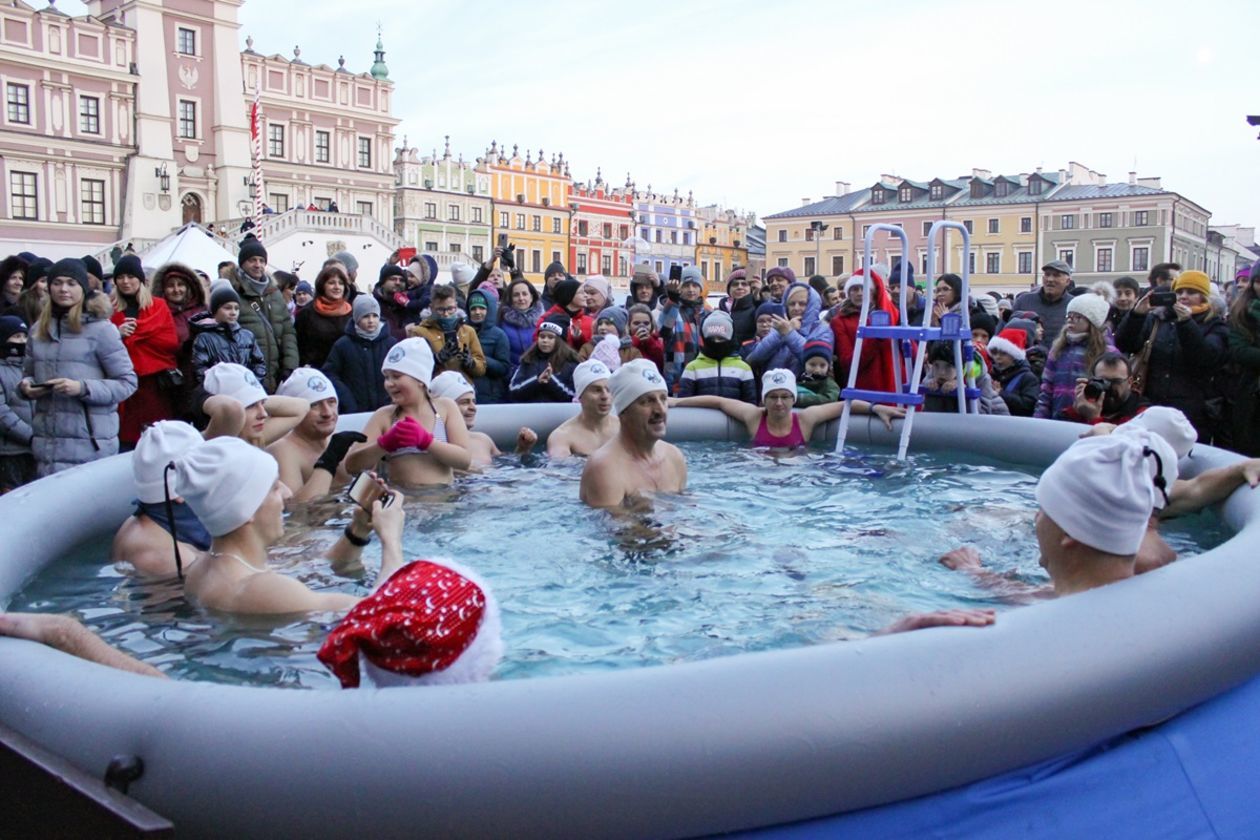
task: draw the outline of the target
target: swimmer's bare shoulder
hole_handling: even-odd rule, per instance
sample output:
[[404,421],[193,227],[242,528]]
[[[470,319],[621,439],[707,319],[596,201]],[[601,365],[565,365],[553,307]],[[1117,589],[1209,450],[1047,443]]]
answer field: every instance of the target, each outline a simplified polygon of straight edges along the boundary
[[680,493],[685,491],[688,476],[686,460],[681,451],[678,447],[670,443],[662,441],[656,445],[663,447],[670,476],[673,481],[671,486],[662,486],[661,491]]
[[302,454],[287,435],[266,447],[266,451],[276,460],[279,466],[279,476],[282,482],[294,493],[299,491],[307,478],[303,469],[304,461]]
[[621,504],[627,493],[626,485],[622,479],[625,454],[614,439],[605,444],[590,455],[583,469],[580,485],[580,497],[583,502],[594,507],[614,507]]

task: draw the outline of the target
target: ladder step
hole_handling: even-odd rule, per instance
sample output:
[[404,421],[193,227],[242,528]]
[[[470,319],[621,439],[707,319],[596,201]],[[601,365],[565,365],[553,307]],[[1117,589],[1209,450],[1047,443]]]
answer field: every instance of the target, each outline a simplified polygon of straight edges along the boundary
[[863,325],[858,327],[857,334],[859,338],[877,338],[900,339],[919,341],[930,341],[939,339],[941,335],[940,329],[905,326],[881,326]]
[[873,403],[921,406],[925,398],[920,394],[915,394],[875,391],[853,388],[846,388],[841,391],[842,400],[858,399]]
[[[924,388],[920,388],[920,394],[924,394],[952,398],[956,398],[958,391],[936,391]],[[964,396],[968,399],[979,399],[982,395],[982,391],[977,388],[964,388]],[[863,396],[858,398],[866,399]]]

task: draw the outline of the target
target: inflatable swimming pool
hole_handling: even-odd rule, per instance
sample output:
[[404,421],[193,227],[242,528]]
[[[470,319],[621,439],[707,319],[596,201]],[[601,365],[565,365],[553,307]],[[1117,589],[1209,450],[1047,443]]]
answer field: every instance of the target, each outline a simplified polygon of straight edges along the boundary
[[[1004,613],[995,627],[969,632],[945,629],[631,671],[408,690],[305,692],[154,680],[112,671],[29,643],[0,638],[0,721],[96,776],[120,753],[141,756],[147,769],[130,793],[191,836],[484,835],[684,836],[752,829],[839,814],[944,790],[1093,745],[1162,721],[1260,674],[1260,568],[1247,544],[1260,533],[1260,495],[1243,490],[1221,507],[1236,537],[1201,556],[1101,590]],[[8,556],[0,568],[0,604],[46,564],[87,538],[109,534],[128,511],[130,465],[120,456],[73,470],[0,498],[0,541]],[[1080,427],[1015,418],[924,415],[916,420],[913,449],[947,448],[1044,467],[1073,440]],[[544,434],[575,409],[569,405],[482,407],[477,426],[505,445],[525,422]],[[715,412],[673,410],[669,421],[672,439],[743,439],[743,429]],[[851,444],[890,447],[896,437],[864,416],[851,425]],[[1181,466],[1185,476],[1237,459],[1232,454],[1200,446]],[[343,428],[363,424],[360,416],[343,418]]]

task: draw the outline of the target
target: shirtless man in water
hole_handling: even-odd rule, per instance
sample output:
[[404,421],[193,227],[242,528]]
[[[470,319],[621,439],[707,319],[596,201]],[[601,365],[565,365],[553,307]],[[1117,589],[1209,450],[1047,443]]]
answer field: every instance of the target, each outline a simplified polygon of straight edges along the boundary
[[581,500],[590,506],[608,508],[620,507],[628,500],[646,493],[677,493],[685,490],[687,477],[686,463],[679,449],[665,441],[667,409],[667,386],[652,362],[645,360],[633,360],[620,368],[610,379],[613,407],[620,421],[619,434],[590,456],[581,476]]
[[572,455],[589,456],[614,438],[618,433],[620,426],[617,416],[612,414],[613,403],[611,387],[609,383],[612,373],[604,363],[597,359],[589,359],[577,366],[573,374],[574,385],[581,407],[580,413],[566,420],[549,435],[547,444],[548,456],[554,459],[568,457]]
[[351,480],[340,464],[351,445],[367,439],[359,432],[335,432],[339,418],[338,399],[332,382],[318,369],[303,367],[294,371],[278,390],[277,395],[305,399],[309,404],[309,409],[296,427],[283,437],[267,447],[266,451],[276,459],[280,470],[280,480],[291,490],[295,503],[327,496],[333,486],[343,486]]

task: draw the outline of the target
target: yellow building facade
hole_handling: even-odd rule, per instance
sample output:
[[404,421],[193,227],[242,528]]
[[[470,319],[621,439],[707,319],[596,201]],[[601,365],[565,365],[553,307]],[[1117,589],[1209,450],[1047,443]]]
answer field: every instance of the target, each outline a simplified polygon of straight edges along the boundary
[[735,211],[708,205],[697,210],[701,231],[697,241],[695,265],[700,268],[706,293],[726,293],[725,281],[730,272],[739,267],[747,267],[749,261],[747,238],[748,219]]
[[568,190],[571,183],[568,166],[561,155],[546,159],[540,148],[536,160],[529,150],[522,159],[516,146],[510,155],[493,143],[486,156],[493,210],[493,245],[497,245],[501,234],[506,234],[509,242],[516,247],[516,261],[528,280],[541,289],[547,265],[554,261],[565,262],[569,251],[571,210],[568,203]]

